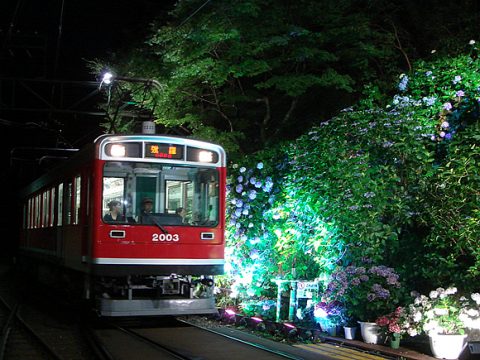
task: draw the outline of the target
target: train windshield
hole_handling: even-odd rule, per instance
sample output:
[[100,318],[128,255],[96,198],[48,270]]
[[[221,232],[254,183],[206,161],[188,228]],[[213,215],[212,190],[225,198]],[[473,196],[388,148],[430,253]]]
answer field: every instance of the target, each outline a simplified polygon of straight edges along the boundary
[[218,170],[210,167],[175,166],[166,164],[134,162],[107,162],[104,167],[103,176],[103,196],[102,201],[104,221],[108,223],[125,223],[141,225],[170,225],[193,226],[214,226],[218,225],[219,205],[219,189]]

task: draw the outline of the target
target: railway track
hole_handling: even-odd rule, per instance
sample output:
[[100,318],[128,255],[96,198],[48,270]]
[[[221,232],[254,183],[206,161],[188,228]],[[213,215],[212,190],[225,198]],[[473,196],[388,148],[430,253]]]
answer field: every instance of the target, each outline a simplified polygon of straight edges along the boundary
[[103,359],[116,360],[139,358],[143,360],[156,359],[180,359],[191,360],[195,359],[224,360],[249,359],[268,360],[291,359],[298,360],[303,359],[275,349],[268,349],[257,344],[212,332],[181,321],[171,321],[164,326],[144,327],[111,325],[105,328],[91,329],[91,338],[96,344],[99,353],[103,354]]
[[[352,350],[343,349],[329,344],[315,344],[312,348],[288,345],[268,340],[230,328],[202,327],[203,323],[189,322],[189,317],[175,318],[171,317],[131,318],[115,318],[107,322],[105,318],[89,317],[84,312],[81,320],[73,315],[76,311],[71,307],[62,305],[60,299],[36,292],[21,296],[15,295],[15,281],[7,287],[5,279],[13,280],[11,276],[0,276],[0,327],[2,331],[0,350],[0,359],[33,359],[37,360],[50,359],[81,360],[161,359],[212,359],[227,359],[231,360],[252,358],[260,360],[279,359],[305,360],[358,359],[378,360],[384,358]],[[24,300],[21,305],[16,305],[20,299]],[[87,318],[94,321],[90,323]]]
[[65,308],[57,302],[55,298],[44,292],[31,291],[25,293],[18,284],[24,284],[15,273],[0,265],[0,360],[7,359],[23,360],[27,359],[42,360],[46,359],[81,360],[91,360],[95,358],[89,345],[82,336],[79,324],[71,309]]
[[0,316],[2,323],[2,330],[0,342],[0,360],[7,359],[49,359],[58,360],[62,359],[55,350],[50,347],[41,337],[41,336],[26,323],[19,314],[20,307],[17,303],[10,307],[4,299],[0,296],[0,302],[2,306]]

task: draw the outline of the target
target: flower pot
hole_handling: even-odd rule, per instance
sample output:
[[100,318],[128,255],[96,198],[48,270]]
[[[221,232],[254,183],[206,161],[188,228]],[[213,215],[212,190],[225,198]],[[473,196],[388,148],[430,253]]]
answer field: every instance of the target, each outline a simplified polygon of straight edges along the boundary
[[328,334],[333,337],[336,337],[337,335],[337,326],[335,325],[331,325],[325,328],[325,329]]
[[383,343],[385,339],[382,333],[381,332],[381,328],[376,323],[368,322],[361,322],[359,321],[361,332],[362,337],[364,342],[366,343],[375,344],[379,344]]
[[430,343],[430,347],[434,357],[441,359],[457,359],[462,352],[465,346],[464,341],[467,335],[457,335],[437,334],[429,336]]
[[355,339],[357,327],[349,327],[345,326],[344,329],[345,339],[351,340]]
[[390,347],[393,349],[398,349],[400,346],[401,335],[398,333],[392,333],[390,336]]

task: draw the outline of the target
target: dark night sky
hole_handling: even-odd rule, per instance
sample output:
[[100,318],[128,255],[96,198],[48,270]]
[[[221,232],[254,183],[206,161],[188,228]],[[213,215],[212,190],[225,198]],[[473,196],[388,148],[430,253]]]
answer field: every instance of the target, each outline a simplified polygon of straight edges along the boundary
[[[108,54],[144,41],[149,29],[149,25],[154,18],[166,18],[167,12],[173,8],[174,1],[148,0],[120,0],[112,1],[90,0],[53,0],[49,1],[35,0],[1,0],[0,5],[0,78],[11,78],[15,79],[32,78],[45,80],[82,81],[96,81],[95,75],[89,73],[86,62],[95,58],[106,58]],[[10,152],[12,148],[27,146],[38,147],[54,147],[57,142],[58,128],[53,131],[35,124],[50,124],[52,119],[44,113],[7,111],[0,109],[0,163],[1,167],[0,184],[5,195],[0,203],[0,229],[16,233],[19,226],[14,204],[18,202],[16,196],[18,184],[26,181],[26,171],[19,169],[23,167],[30,168],[35,165],[16,161],[11,167]],[[97,119],[88,119],[59,117],[60,127],[70,143],[75,143],[81,146],[83,141],[93,140],[99,132]],[[12,95],[18,95],[4,82],[0,82],[0,104],[8,104]],[[36,125],[24,126],[27,121]],[[21,105],[28,107],[28,102]]]

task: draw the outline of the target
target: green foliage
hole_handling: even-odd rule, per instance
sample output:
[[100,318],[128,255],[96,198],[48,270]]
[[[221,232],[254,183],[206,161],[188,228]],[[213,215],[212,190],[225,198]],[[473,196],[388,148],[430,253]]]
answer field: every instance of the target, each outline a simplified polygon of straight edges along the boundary
[[356,6],[352,1],[322,1],[302,0],[297,2],[252,0],[240,3],[223,0],[212,2],[190,17],[204,3],[200,1],[179,2],[172,14],[172,22],[168,25],[152,25],[151,34],[142,48],[132,50],[127,59],[117,64],[117,73],[136,78],[156,78],[162,85],[162,90],[155,94],[146,94],[144,89],[130,89],[135,102],[153,111],[157,123],[167,130],[173,128],[187,135],[204,136],[203,127],[215,128],[218,134],[225,133],[221,138],[225,146],[239,151],[229,153],[231,157],[260,150],[269,142],[299,134],[298,121],[310,126],[312,119],[307,114],[313,112],[319,113],[317,91],[338,92],[321,111],[334,112],[343,106],[345,95],[358,90],[358,84],[383,70],[371,64],[387,63],[394,58],[390,34],[370,25],[369,8]]
[[[272,289],[268,280],[278,277],[286,279],[306,279],[323,278],[330,273],[336,264],[350,265],[368,257],[374,264],[394,267],[402,278],[406,289],[436,288],[454,283],[466,291],[475,289],[480,271],[480,253],[476,244],[480,236],[479,116],[480,86],[480,61],[475,55],[477,46],[472,42],[470,54],[417,62],[413,72],[400,75],[396,94],[390,99],[382,98],[375,87],[370,87],[364,99],[354,108],[346,109],[335,117],[314,127],[293,142],[280,144],[266,152],[261,152],[240,166],[235,166],[230,170],[229,219],[228,239],[234,295],[245,298],[271,296]],[[250,198],[252,189],[256,197]],[[271,188],[264,185],[271,182]]]

